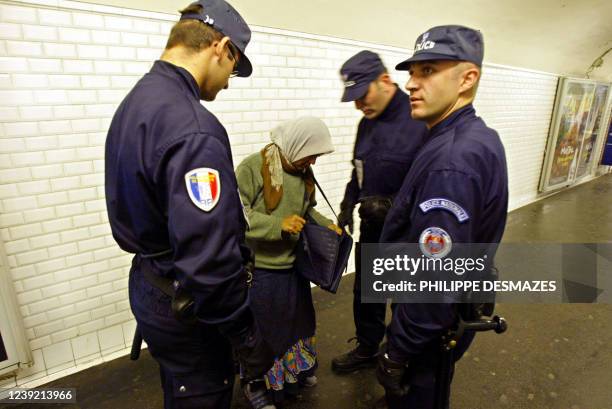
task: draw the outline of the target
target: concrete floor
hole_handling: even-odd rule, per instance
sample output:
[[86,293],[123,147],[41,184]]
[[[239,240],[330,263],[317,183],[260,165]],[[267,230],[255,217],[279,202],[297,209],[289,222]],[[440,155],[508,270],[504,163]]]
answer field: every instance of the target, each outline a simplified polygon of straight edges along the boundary
[[[532,305],[504,304],[497,307],[497,313],[508,319],[511,328],[503,335],[487,333],[479,335],[465,357],[458,363],[452,393],[452,409],[526,408],[533,409],[612,409],[612,304]],[[608,175],[512,212],[509,217],[504,242],[612,242],[612,175]],[[365,370],[346,376],[332,374],[330,367],[332,357],[348,348],[347,339],[352,336],[352,275],[344,278],[337,296],[315,289],[313,293],[317,310],[320,359],[319,384],[298,396],[296,400],[285,405],[286,409],[344,409],[371,408],[384,391],[375,380],[373,370]],[[162,408],[162,397],[156,364],[144,350],[141,359],[135,363],[124,357],[61,379],[45,386],[77,387],[78,405],[53,405],[57,408],[128,409]],[[233,409],[248,408],[236,389]]]

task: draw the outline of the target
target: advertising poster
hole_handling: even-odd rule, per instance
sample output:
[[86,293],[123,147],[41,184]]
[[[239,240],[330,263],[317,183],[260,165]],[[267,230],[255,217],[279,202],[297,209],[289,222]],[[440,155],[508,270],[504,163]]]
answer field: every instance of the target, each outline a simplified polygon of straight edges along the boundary
[[540,186],[540,191],[548,191],[570,185],[579,178],[587,176],[591,173],[593,161],[593,155],[598,145],[598,140],[606,107],[609,85],[586,80],[563,78],[559,84],[553,118]]
[[8,359],[8,356],[3,342],[1,332],[0,335],[0,362],[4,361]]
[[558,185],[569,181],[572,172],[575,168],[577,160],[577,156],[583,137],[593,98],[594,84],[570,83],[560,106],[562,112],[558,122],[559,126],[557,134],[551,171],[549,182],[550,185]]
[[582,146],[579,154],[578,163],[576,174],[576,178],[580,178],[589,174],[593,162],[593,158],[597,144],[605,112],[608,92],[608,85],[598,84],[595,89],[592,103],[583,138]]
[[[611,119],[609,125],[606,141],[602,155],[601,165],[605,165],[612,166],[612,119]],[[612,112],[610,112],[610,119],[612,116]]]

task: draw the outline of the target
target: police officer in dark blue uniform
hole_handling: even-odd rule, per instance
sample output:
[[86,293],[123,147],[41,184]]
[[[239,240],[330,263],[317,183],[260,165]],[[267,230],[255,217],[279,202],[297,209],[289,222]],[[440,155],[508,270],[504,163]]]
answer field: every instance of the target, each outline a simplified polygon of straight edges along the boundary
[[129,285],[130,302],[140,333],[147,343],[150,353],[159,362],[165,408],[230,408],[234,378],[233,350],[242,366],[247,381],[261,376],[273,363],[272,352],[262,340],[254,324],[247,297],[250,253],[244,244],[246,222],[238,193],[228,135],[218,119],[200,104],[200,100],[213,101],[220,90],[227,87],[230,75],[249,76],[253,69],[244,52],[252,34],[246,23],[234,8],[223,0],[200,0],[182,11],[181,20],[172,28],[164,54],[127,95],[115,113],[106,140],[106,196],[109,219],[114,238],[123,250],[135,254],[130,272]]
[[[427,130],[424,123],[411,119],[409,98],[392,80],[378,54],[365,50],[358,53],[345,62],[340,71],[345,89],[341,102],[354,101],[356,108],[365,114],[358,126],[353,159],[354,168],[343,199],[339,216],[339,225],[353,231],[353,210],[359,202],[360,230],[360,243],[378,243],[386,214],[410,166]],[[356,247],[356,273],[354,291],[353,311],[358,347],[333,359],[332,368],[338,372],[350,372],[373,364],[385,331],[386,304],[361,304],[361,277],[360,246],[359,242]]]
[[[508,202],[507,169],[504,149],[497,133],[477,117],[472,103],[479,83],[484,50],[482,36],[479,31],[460,26],[442,26],[432,28],[417,38],[413,57],[397,65],[397,70],[409,70],[411,76],[405,88],[409,91],[413,118],[426,122],[429,132],[426,141],[416,157],[389,212],[383,230],[381,242],[419,243],[422,248],[436,242],[436,252],[445,253],[458,243],[499,243],[504,232]],[[440,339],[445,332],[457,324],[461,307],[457,304],[397,304],[394,309],[392,321],[387,330],[388,345],[379,358],[378,379],[385,388],[388,408],[432,408],[435,400],[436,367],[440,359]],[[473,333],[466,333],[459,341],[454,358],[459,359],[473,340]],[[445,390],[443,398],[447,401],[450,390]],[[490,262],[495,254],[488,254]]]

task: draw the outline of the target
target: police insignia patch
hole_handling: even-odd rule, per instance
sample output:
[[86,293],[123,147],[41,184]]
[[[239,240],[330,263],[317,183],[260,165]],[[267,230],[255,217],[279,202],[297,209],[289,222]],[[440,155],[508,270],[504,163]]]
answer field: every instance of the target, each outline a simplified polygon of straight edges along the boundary
[[468,212],[455,202],[448,199],[442,198],[432,198],[432,199],[422,202],[419,206],[423,213],[427,213],[432,210],[437,209],[441,209],[446,210],[450,212],[455,215],[459,222],[462,223],[466,221],[470,218]]
[[215,207],[218,202],[220,197],[221,185],[219,174],[217,170],[209,168],[198,168],[189,171],[185,175],[185,180],[188,193],[191,200],[197,207],[204,211],[209,212]]
[[449,254],[452,248],[452,240],[449,234],[444,229],[437,227],[427,227],[421,234],[419,240],[419,246],[422,252],[426,257],[433,258],[442,258]]

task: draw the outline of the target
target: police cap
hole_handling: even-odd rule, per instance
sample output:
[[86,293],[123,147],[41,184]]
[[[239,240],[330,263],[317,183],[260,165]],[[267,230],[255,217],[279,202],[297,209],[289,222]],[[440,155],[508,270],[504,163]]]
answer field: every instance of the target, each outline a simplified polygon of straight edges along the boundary
[[463,26],[455,25],[435,26],[419,36],[416,41],[414,49],[414,55],[396,66],[396,70],[409,70],[410,64],[417,61],[438,60],[452,60],[472,62],[478,66],[482,65],[484,50],[483,38],[481,32],[477,30]]
[[365,95],[371,82],[377,79],[379,75],[386,70],[380,58],[376,53],[366,50],[358,53],[346,61],[341,68],[340,72],[345,88],[341,100],[343,102],[353,101],[361,98]]
[[186,13],[182,14],[180,20],[191,19],[198,20],[210,26],[225,36],[229,37],[232,43],[241,52],[237,67],[238,76],[243,77],[247,77],[251,75],[253,69],[250,61],[246,56],[245,51],[251,37],[251,31],[247,24],[237,11],[228,3],[223,0],[200,0],[191,4],[190,6],[201,5],[203,10],[199,13]]

